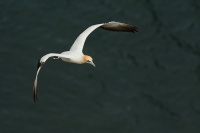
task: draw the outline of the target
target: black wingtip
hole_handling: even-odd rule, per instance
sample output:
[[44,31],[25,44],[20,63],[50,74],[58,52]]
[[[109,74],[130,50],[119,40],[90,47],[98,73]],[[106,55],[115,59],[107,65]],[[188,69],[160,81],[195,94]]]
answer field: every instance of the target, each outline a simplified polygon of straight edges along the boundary
[[132,30],[133,33],[136,32],[140,31],[139,30],[137,27],[133,27]]
[[40,59],[37,64],[37,69],[41,66]]
[[33,98],[35,104],[37,101],[37,94],[35,86],[33,88]]
[[138,32],[138,28],[135,26],[128,24],[124,27],[122,26],[124,29],[124,31],[136,33],[134,32]]
[[38,99],[37,96],[37,89],[36,91],[37,87],[36,89],[37,85],[37,75],[40,69],[44,63],[45,62],[43,62],[40,60],[39,59],[37,66],[37,72],[36,76],[33,87],[33,97],[34,103],[36,103]]
[[107,23],[106,23],[99,28],[101,28],[107,30],[119,32],[134,32],[132,33],[138,32],[138,28],[135,26],[130,24],[118,22],[112,22],[114,21]]
[[45,63],[43,61],[42,63],[39,59],[37,66],[37,70],[38,69],[41,67],[43,67],[41,66]]

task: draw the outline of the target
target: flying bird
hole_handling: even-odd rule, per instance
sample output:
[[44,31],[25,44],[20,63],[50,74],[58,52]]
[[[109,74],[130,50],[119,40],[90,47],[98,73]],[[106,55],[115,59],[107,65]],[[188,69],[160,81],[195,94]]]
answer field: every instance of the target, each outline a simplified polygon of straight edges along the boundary
[[34,102],[36,102],[37,98],[37,84],[38,76],[39,72],[43,65],[46,61],[48,59],[51,57],[53,57],[53,59],[62,59],[63,61],[72,63],[81,64],[87,63],[95,67],[95,65],[91,56],[83,54],[82,50],[87,37],[88,37],[88,35],[96,29],[100,27],[100,28],[111,31],[126,32],[133,32],[133,33],[138,31],[138,28],[132,25],[124,23],[112,21],[111,22],[98,24],[93,25],[89,27],[79,35],[71,47],[69,51],[66,51],[59,54],[60,53],[50,53],[45,55],[38,61],[36,77],[35,77],[33,89],[33,94]]

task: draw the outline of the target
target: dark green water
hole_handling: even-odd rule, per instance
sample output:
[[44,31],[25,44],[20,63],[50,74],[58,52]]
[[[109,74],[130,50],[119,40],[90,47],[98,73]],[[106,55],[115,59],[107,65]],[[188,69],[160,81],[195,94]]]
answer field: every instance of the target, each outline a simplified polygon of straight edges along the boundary
[[[69,1],[61,0],[54,1],[40,0],[0,0],[0,7],[0,77],[0,132],[3,133],[200,133],[200,127],[200,36],[200,0],[170,0],[166,1],[154,0],[97,0],[89,1],[73,0]],[[38,59],[47,53],[56,52],[58,53],[69,50],[73,42],[80,33],[91,25],[108,21],[119,21],[134,24],[140,29],[138,33],[125,33],[111,32],[100,29],[93,32],[87,40],[84,49],[84,53],[92,56],[97,67],[95,68],[89,65],[79,65],[66,63],[59,60],[55,60],[51,59],[46,62],[39,76],[38,94],[39,100],[35,105],[32,98],[32,92],[33,82],[36,72],[36,67]]]

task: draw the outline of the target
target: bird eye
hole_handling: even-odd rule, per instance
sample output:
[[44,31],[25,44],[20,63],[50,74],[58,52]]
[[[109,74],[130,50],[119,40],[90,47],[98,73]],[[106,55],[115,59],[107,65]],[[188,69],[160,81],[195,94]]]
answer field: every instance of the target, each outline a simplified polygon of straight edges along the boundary
[[90,62],[90,60],[87,60],[87,62]]

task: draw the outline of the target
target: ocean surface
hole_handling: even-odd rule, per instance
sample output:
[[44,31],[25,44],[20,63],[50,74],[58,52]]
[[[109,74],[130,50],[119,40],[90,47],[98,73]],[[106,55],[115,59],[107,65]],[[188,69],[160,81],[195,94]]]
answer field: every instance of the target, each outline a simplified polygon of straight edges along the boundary
[[[156,0],[56,0],[0,0],[0,7],[0,114],[0,132],[4,133],[200,133],[200,0],[170,0],[166,1]],[[87,39],[84,49],[84,53],[93,57],[96,68],[88,64],[80,65],[67,63],[60,60],[49,59],[44,65],[40,72],[38,82],[38,102],[34,104],[33,97],[33,83],[37,69],[37,62],[44,55],[48,53],[59,53],[69,50],[74,41],[79,34],[88,27],[94,24],[101,23],[110,21],[119,21],[135,25],[139,28],[139,32],[135,33],[124,33],[107,31],[102,29],[95,30]]]

